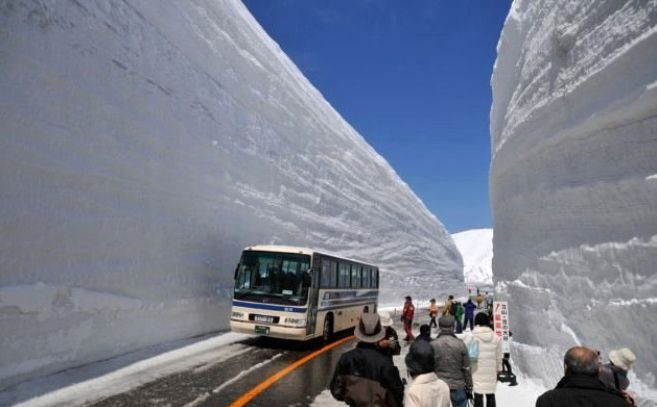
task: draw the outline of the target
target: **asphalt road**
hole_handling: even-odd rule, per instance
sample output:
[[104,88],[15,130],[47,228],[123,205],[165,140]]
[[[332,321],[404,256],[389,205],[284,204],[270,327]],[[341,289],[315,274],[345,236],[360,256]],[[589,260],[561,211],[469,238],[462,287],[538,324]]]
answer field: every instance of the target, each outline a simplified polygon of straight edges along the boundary
[[[320,340],[301,343],[264,337],[253,337],[240,342],[247,346],[247,350],[216,364],[209,364],[206,368],[189,370],[156,380],[127,392],[112,396],[90,405],[97,407],[122,406],[225,406],[229,405],[270,377],[295,362],[325,346]],[[356,342],[353,338],[315,357],[297,368],[273,384],[251,400],[248,406],[307,406],[328,387],[335,365],[342,354],[354,347]],[[404,337],[403,330],[398,316],[393,318],[400,339]],[[428,322],[428,316],[423,312],[419,312],[416,320],[423,323]],[[344,332],[337,335],[336,341],[350,336],[352,332]]]

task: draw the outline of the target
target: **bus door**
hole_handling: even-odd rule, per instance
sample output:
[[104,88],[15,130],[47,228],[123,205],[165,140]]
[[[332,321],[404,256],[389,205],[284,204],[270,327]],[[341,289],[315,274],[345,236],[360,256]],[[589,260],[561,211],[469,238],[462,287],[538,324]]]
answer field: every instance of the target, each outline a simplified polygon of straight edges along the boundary
[[306,335],[315,335],[315,330],[318,306],[318,295],[320,280],[321,257],[315,254],[312,259],[311,280],[311,284],[309,288],[308,298],[307,325]]

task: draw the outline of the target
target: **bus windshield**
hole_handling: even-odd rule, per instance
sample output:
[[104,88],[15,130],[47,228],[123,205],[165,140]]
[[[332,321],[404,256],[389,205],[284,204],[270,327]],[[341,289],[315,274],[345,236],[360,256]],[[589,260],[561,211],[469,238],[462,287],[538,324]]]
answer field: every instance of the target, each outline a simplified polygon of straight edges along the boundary
[[310,270],[310,256],[297,254],[266,252],[245,251],[242,255],[236,274],[234,293],[234,298],[258,302],[301,305],[306,303],[307,296],[311,281]]

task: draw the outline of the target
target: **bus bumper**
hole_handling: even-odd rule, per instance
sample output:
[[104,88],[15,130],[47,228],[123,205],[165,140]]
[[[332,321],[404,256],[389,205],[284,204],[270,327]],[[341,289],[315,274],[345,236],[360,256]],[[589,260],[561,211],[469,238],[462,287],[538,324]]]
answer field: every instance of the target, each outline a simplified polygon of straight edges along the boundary
[[[235,320],[231,320],[230,323],[231,331],[239,333],[243,333],[255,335],[259,335],[285,339],[298,340],[302,340],[306,339],[306,327],[301,327],[297,328],[272,325],[259,325],[252,322],[244,322]],[[267,328],[267,333],[261,332],[256,332],[256,326],[260,327]]]

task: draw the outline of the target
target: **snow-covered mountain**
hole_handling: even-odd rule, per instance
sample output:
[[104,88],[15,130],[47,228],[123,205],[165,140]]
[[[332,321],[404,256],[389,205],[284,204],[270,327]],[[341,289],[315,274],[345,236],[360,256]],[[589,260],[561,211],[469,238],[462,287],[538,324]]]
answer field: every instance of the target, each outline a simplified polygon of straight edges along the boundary
[[324,99],[237,0],[56,2],[55,1],[0,1],[0,346],[0,388],[27,377],[110,356],[152,344],[227,327],[234,266],[243,246],[259,243],[288,244],[320,248],[379,264],[382,270],[383,300],[405,294],[444,291],[462,281],[460,256],[446,230],[388,164]]
[[474,229],[452,234],[452,237],[463,258],[463,269],[464,281],[469,284],[478,285],[492,285],[493,281],[492,274],[493,244],[493,229]]
[[515,355],[528,373],[545,378],[546,385],[552,386],[562,373],[562,352],[577,342],[601,349],[605,356],[611,349],[623,346],[633,349],[638,356],[635,370],[641,380],[654,388],[657,375],[656,340],[657,304],[657,1],[579,0],[515,0],[507,17],[498,46],[498,55],[492,78],[493,96],[490,128],[492,139],[491,198],[495,228],[493,269],[500,293],[509,296],[514,339],[534,347],[534,351]]

